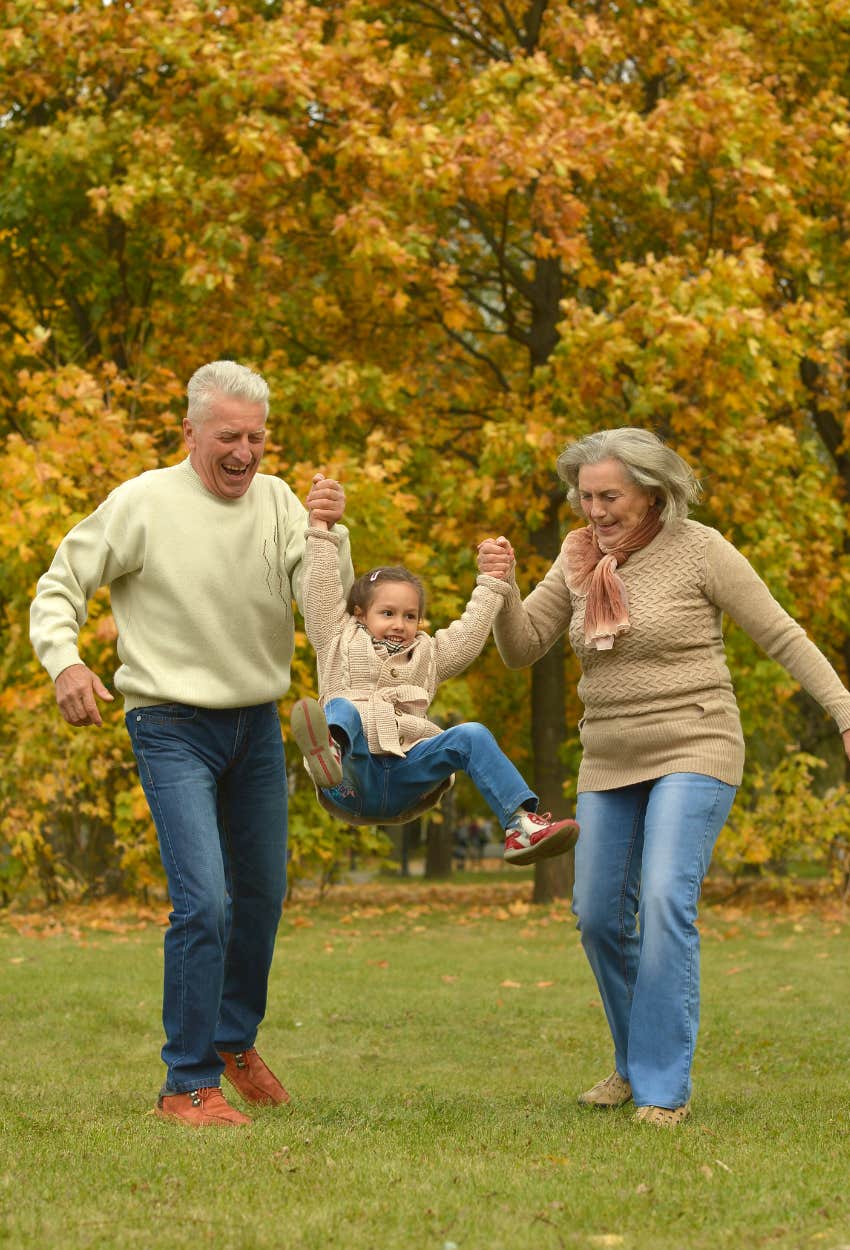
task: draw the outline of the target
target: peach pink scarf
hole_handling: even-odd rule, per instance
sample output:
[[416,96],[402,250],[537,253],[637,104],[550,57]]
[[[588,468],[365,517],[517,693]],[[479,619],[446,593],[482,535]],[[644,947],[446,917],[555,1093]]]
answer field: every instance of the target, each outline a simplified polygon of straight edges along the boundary
[[601,549],[592,525],[570,532],[566,537],[561,552],[564,567],[566,584],[570,590],[587,596],[585,611],[585,644],[592,649],[607,650],[612,648],[615,637],[628,631],[630,625],[627,589],[616,569],[629,559],[630,555],[648,545],[663,527],[658,509],[652,506],[637,526],[626,535],[622,544],[607,551]]

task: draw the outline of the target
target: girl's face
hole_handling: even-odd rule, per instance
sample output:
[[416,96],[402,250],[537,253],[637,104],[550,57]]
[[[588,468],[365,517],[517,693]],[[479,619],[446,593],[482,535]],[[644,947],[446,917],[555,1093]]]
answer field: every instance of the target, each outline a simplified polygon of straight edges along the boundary
[[580,467],[578,478],[579,497],[583,513],[593,527],[597,539],[603,550],[612,550],[641,523],[650,507],[655,503],[655,496],[649,491],[630,480],[621,462],[615,459],[608,459],[597,463]]
[[364,613],[359,607],[355,609],[354,616],[362,621],[375,639],[406,645],[414,640],[419,624],[419,593],[415,586],[407,582],[379,582],[370,604]]

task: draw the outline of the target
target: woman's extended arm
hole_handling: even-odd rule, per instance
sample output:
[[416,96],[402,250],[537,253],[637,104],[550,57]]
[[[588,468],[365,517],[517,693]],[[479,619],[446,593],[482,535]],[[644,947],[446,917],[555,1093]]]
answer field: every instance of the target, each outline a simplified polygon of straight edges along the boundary
[[846,752],[850,738],[850,694],[841,682],[834,668],[801,626],[775,600],[767,586],[743,555],[719,534],[712,536],[706,555],[706,592],[709,598],[775,660],[833,717],[842,733]]
[[[513,578],[508,583],[510,590],[493,626],[494,637],[502,659],[508,668],[521,668],[533,663],[546,653],[554,643],[568,628],[572,610],[570,595],[565,583],[560,560],[556,560],[541,583],[523,600]],[[513,552],[506,540],[488,540],[479,547],[479,567],[482,572],[490,572],[509,549],[511,566],[513,562]]]

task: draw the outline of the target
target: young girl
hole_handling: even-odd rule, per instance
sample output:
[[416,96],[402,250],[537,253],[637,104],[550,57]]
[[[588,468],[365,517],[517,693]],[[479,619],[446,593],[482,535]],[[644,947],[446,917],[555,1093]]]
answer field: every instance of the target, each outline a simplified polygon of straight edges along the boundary
[[306,632],[317,654],[320,701],[301,699],[292,710],[292,730],[323,806],[349,824],[406,823],[435,804],[450,785],[454,771],[466,771],[506,832],[504,860],[521,865],[565,852],[574,845],[579,832],[577,822],[536,815],[538,800],[484,725],[466,722],[442,731],[426,717],[439,683],[465,670],[481,652],[508,589],[506,581],[482,574],[461,618],[430,636],[418,628],[424,613],[424,589],[418,578],[403,567],[376,568],[356,580],[346,601],[338,572],[337,547],[341,539],[321,523],[311,523],[307,530],[302,587]]

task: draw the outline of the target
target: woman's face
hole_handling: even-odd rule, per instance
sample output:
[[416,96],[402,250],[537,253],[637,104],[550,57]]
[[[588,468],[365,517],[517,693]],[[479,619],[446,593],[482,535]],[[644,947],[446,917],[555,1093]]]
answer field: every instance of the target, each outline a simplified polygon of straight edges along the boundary
[[579,470],[578,481],[579,498],[583,513],[593,527],[600,546],[607,551],[614,548],[641,523],[650,507],[657,501],[655,495],[632,481],[627,475],[622,463],[615,459],[608,459],[595,464],[582,466]]

